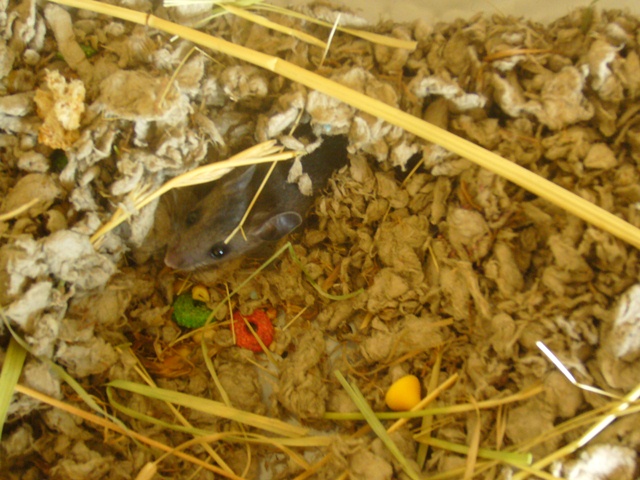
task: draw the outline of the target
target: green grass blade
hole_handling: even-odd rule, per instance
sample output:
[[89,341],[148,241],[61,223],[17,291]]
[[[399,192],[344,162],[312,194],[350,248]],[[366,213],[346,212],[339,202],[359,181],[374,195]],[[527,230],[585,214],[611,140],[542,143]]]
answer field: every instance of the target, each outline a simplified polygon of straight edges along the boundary
[[[533,458],[531,453],[523,453],[502,451],[498,451],[484,448],[480,448],[478,451],[478,457],[491,460],[496,460],[518,467],[522,467],[531,465]],[[445,449],[449,451],[465,455],[469,452],[469,447],[465,445],[462,445],[431,437],[422,441],[423,442],[434,447]]]
[[195,436],[208,436],[216,433],[217,432],[191,427],[183,426],[176,423],[169,423],[127,407],[116,401],[113,397],[113,390],[110,386],[106,388],[107,397],[111,406],[116,410],[126,415],[139,421],[147,422],[164,428],[189,434]]
[[287,246],[292,259],[299,267],[307,280],[316,291],[321,295],[326,298],[337,301],[350,299],[364,292],[363,288],[351,293],[343,295],[333,295],[326,292],[316,283],[306,271],[302,263],[295,253],[292,245],[289,241],[286,246]]
[[248,425],[287,437],[305,436],[309,432],[307,428],[296,426],[277,420],[224,405],[223,403],[190,395],[184,393],[158,388],[151,387],[133,382],[121,380],[116,380],[107,384],[107,386],[140,394],[152,398],[179,405]]
[[[70,375],[60,366],[48,358],[35,357],[47,364],[63,381],[67,383],[82,400],[93,410],[97,413],[107,418],[126,430],[127,428],[120,420],[104,411],[87,391]],[[9,331],[12,337],[12,341],[18,344],[26,352],[31,353],[29,345],[17,333],[11,326],[6,318],[2,314],[2,319],[6,327]],[[3,388],[2,392],[6,391]]]
[[368,424],[385,445],[390,452],[401,465],[405,473],[413,480],[420,480],[421,476],[414,470],[412,466],[404,456],[390,437],[385,428],[378,419],[362,394],[356,386],[350,384],[339,371],[334,371],[335,375],[352,400],[364,416]]
[[20,376],[26,357],[27,351],[13,337],[11,337],[0,376],[0,436],[1,436],[8,411],[14,391],[16,385]]

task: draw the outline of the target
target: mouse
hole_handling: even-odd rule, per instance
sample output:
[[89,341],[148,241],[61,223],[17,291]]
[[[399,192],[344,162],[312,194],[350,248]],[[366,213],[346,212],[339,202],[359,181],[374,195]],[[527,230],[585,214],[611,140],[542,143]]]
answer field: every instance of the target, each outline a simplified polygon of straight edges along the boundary
[[345,134],[323,137],[320,145],[311,152],[301,157],[302,170],[311,178],[313,189],[312,195],[304,195],[296,183],[289,183],[287,179],[294,160],[278,162],[247,218],[241,231],[237,232],[229,241],[225,242],[230,233],[237,227],[269,169],[270,164],[259,164],[238,168],[211,184],[210,188],[203,192],[202,188],[196,190],[194,203],[172,219],[174,234],[168,245],[164,260],[167,266],[176,270],[189,271],[215,266],[248,254],[280,240],[302,224],[317,195],[326,185],[333,172],[347,164],[348,158],[347,150],[348,140]]

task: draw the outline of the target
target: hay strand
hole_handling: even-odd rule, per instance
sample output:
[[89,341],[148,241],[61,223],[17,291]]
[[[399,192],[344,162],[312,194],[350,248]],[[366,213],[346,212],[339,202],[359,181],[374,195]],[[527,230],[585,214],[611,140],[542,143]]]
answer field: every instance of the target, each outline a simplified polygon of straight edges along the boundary
[[107,384],[107,388],[114,388],[124,390],[185,407],[240,423],[248,425],[287,437],[296,437],[308,435],[308,428],[295,426],[284,422],[234,408],[219,402],[174,391],[150,387],[133,382],[121,380],[115,380]]

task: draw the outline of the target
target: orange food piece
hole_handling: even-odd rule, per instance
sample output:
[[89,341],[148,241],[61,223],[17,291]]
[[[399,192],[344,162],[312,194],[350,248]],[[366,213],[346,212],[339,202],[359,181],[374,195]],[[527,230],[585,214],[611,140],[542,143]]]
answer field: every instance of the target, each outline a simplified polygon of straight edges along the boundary
[[250,324],[265,346],[267,347],[272,343],[274,335],[274,327],[267,313],[264,310],[258,309],[248,316],[244,316],[238,312],[234,313],[232,326],[236,339],[236,345],[257,352],[263,351],[260,344],[248,329],[244,319]]

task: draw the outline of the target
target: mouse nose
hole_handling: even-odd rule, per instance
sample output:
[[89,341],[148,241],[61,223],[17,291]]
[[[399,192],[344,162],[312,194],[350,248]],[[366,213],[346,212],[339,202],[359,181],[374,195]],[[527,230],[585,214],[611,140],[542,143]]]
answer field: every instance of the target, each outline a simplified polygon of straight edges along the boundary
[[164,261],[165,265],[171,268],[175,269],[179,269],[179,263],[175,257],[175,256],[170,253],[172,252],[167,252],[164,258]]
[[164,260],[165,265],[173,269],[178,270],[184,270],[184,267],[188,264],[184,256],[178,250],[174,249],[168,249],[165,255]]

